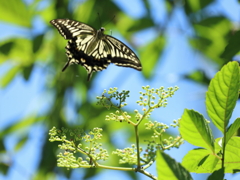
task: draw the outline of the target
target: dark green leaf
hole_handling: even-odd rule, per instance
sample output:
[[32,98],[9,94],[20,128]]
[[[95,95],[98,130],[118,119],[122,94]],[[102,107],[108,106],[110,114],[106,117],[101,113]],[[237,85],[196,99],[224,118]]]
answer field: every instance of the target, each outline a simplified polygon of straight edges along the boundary
[[0,172],[5,175],[8,173],[9,165],[8,165],[4,163],[0,162]]
[[221,57],[226,59],[228,60],[232,60],[233,56],[237,54],[240,50],[240,40],[239,42],[240,36],[240,31],[235,32],[232,36],[231,36],[227,45],[225,48],[224,52],[221,55]]
[[28,80],[30,76],[34,66],[33,64],[32,64],[28,66],[23,69],[23,76],[25,80]]
[[204,84],[205,85],[209,85],[210,81],[210,80],[207,76],[205,72],[202,70],[195,70],[195,71],[185,76],[186,78],[194,81],[198,83]]
[[189,14],[194,13],[201,10],[208,5],[214,1],[212,0],[188,0],[184,1],[184,8],[186,13]]
[[224,178],[224,168],[222,168],[220,169],[215,171],[209,176],[207,180],[223,180]]
[[6,43],[2,45],[1,44],[0,51],[0,52],[6,55],[8,55],[10,51],[14,44],[14,43],[15,42],[11,41]]
[[43,42],[44,35],[42,34],[40,35],[39,35],[35,37],[34,36],[33,43],[33,53],[36,53],[39,49],[41,46]]
[[137,31],[141,30],[151,27],[155,26],[154,25],[154,21],[153,23],[152,19],[147,17],[148,18],[142,18],[136,21],[135,22],[128,30],[131,31]]

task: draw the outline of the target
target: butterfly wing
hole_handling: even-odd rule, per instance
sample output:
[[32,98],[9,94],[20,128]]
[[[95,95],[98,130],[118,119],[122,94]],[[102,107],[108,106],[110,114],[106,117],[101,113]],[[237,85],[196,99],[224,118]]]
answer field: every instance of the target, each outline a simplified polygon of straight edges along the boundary
[[55,19],[49,22],[56,27],[59,32],[64,38],[68,40],[78,36],[81,35],[85,35],[94,36],[96,34],[96,30],[90,26],[86,24],[76,21],[68,19]]
[[79,64],[83,66],[87,70],[88,76],[88,80],[90,79],[93,72],[97,71],[101,71],[106,68],[111,62],[118,66],[129,67],[142,71],[142,67],[140,61],[134,52],[126,45],[112,36],[107,35],[103,34],[104,30],[103,28],[97,31],[95,29],[88,25],[80,22],[67,19],[56,19],[49,22],[57,28],[59,32],[65,39],[69,40],[66,49],[66,53],[68,57],[68,61],[65,65],[62,70],[63,71],[71,64]]
[[112,36],[106,35],[106,43],[108,46],[110,50],[111,58],[111,63],[113,63],[118,66],[128,67],[133,68],[137,70],[141,71],[142,69],[141,63],[136,54],[125,44]]

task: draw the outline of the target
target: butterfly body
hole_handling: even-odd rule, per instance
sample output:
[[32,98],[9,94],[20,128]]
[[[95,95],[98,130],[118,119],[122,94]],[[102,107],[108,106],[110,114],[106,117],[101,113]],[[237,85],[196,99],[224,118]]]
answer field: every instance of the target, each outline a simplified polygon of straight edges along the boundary
[[91,77],[92,73],[97,71],[101,71],[107,68],[110,63],[113,63],[118,66],[129,67],[133,68],[140,71],[142,70],[142,67],[140,61],[134,52],[126,45],[112,36],[104,34],[104,28],[96,30],[90,26],[80,22],[67,19],[56,19],[49,22],[58,29],[58,30],[61,35],[67,40],[69,40],[66,46],[66,52],[68,59],[68,61],[63,68],[62,72],[71,64],[79,64],[83,66],[87,70],[88,76],[88,81]]

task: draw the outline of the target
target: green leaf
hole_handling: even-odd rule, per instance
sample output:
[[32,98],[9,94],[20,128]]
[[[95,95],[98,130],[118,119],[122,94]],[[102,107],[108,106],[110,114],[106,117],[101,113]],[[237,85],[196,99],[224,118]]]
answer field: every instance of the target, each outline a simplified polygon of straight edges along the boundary
[[43,42],[43,38],[44,36],[45,35],[41,34],[39,35],[35,37],[34,36],[33,43],[33,53],[36,53],[39,49],[41,46]]
[[144,59],[144,61],[141,61],[143,69],[143,74],[146,76],[144,77],[150,78],[152,75],[153,70],[156,66],[156,62],[157,63],[161,53],[164,47],[165,43],[165,38],[162,36],[160,36],[158,37],[145,46],[141,48],[140,53],[140,59]]
[[35,123],[39,122],[47,118],[45,116],[41,116],[35,117],[36,116],[31,116],[29,117],[28,117],[19,121],[13,125],[11,124],[6,128],[0,132],[0,137],[2,137],[6,135],[7,134],[13,133],[23,128],[27,128],[31,126]]
[[192,180],[192,178],[190,174],[181,164],[177,162],[168,155],[162,152],[158,151],[157,153],[157,157],[156,161],[157,163],[157,167],[158,179],[165,180],[165,179],[168,180],[168,179],[175,180],[183,179],[186,180]]
[[238,98],[240,77],[239,74],[239,67],[237,62],[230,62],[222,68],[220,72],[219,71],[211,81],[208,90],[206,100],[206,105],[208,114],[212,121],[219,130],[223,133],[225,132],[226,128],[227,127],[237,100]]
[[139,31],[147,28],[155,26],[154,25],[154,23],[151,18],[147,17],[145,17],[140,19],[139,19],[133,24],[132,25],[129,29],[129,31]]
[[9,167],[10,166],[4,163],[0,162],[0,170],[1,174],[2,174],[6,175],[8,171]]
[[4,88],[5,87],[14,79],[20,69],[20,67],[18,66],[14,66],[16,67],[13,67],[6,73],[1,77],[0,76],[1,81],[0,82],[0,86]]
[[203,147],[210,150],[210,151],[214,152],[214,141],[212,133],[208,123],[207,122],[201,114],[193,110],[191,110],[185,109],[185,110],[181,118],[180,125],[180,129],[179,127],[180,133],[185,140],[194,145],[197,146]]
[[20,38],[15,38],[11,40],[14,42],[14,43],[8,55],[9,56],[0,56],[1,58],[5,58],[5,60],[7,59],[11,59],[11,61],[18,64],[22,66],[32,64],[33,61],[35,60],[33,54],[34,56],[32,49],[32,41],[28,39]]
[[186,0],[185,3],[184,7],[187,14],[195,13],[196,12],[201,10],[208,5],[214,1],[212,0]]
[[25,67],[22,72],[23,74],[24,79],[27,80],[28,80],[30,76],[34,66],[33,65],[33,64],[30,65]]
[[[218,157],[208,151],[209,150],[204,149],[196,149],[189,151],[187,155],[183,158],[183,162],[182,163],[183,165],[188,171],[198,173],[213,173],[213,172],[222,168],[221,154],[220,153],[217,155],[221,157]],[[235,171],[240,169],[240,137],[232,137],[228,142],[228,143],[225,150],[225,163],[224,165],[225,169],[225,173],[232,173]],[[222,151],[221,144],[222,138],[217,138],[215,144],[215,152],[220,152]]]
[[222,168],[220,169],[215,171],[209,176],[207,180],[220,180],[224,179],[224,168]]
[[228,129],[226,135],[226,144],[227,144],[229,140],[236,132],[240,127],[240,118],[237,118],[234,122]]
[[228,60],[232,60],[233,56],[237,54],[240,50],[240,45],[239,41],[240,37],[240,31],[235,32],[232,36],[231,36],[227,45],[225,48],[224,52],[221,55],[221,57],[226,59]]
[[0,50],[0,52],[6,55],[8,55],[10,51],[14,44],[14,42],[13,41],[9,41],[1,45]]
[[[224,165],[225,169],[225,173],[231,173],[235,172],[235,171],[240,169],[240,137],[233,136],[228,142],[225,149],[225,161],[224,159],[225,164]],[[217,138],[216,140],[216,144],[222,145],[222,138]],[[215,170],[220,169],[222,165],[220,160],[215,169]],[[216,152],[219,152],[221,149],[221,147],[216,145]]]
[[15,144],[14,150],[18,151],[19,150],[24,146],[28,139],[28,136],[26,135],[22,136],[21,138],[16,145]]
[[212,173],[217,165],[217,163],[221,162],[220,160],[209,151],[206,149],[193,149],[187,153],[183,159],[182,164],[188,171],[198,173]]
[[204,71],[202,70],[195,70],[195,71],[187,75],[185,75],[185,78],[189,79],[202,84],[205,85],[209,85],[210,81],[208,77]]
[[227,39],[226,38],[231,30],[231,28],[230,21],[224,17],[211,17],[203,20],[193,25],[197,35],[198,36],[191,39],[190,40],[190,44],[195,48],[205,55],[207,57],[220,65],[226,64],[226,60],[221,58],[220,57],[227,43]]
[[13,0],[3,0],[1,1],[0,2],[0,13],[1,11],[0,21],[4,21],[10,23],[12,23],[18,25],[27,27],[31,27],[31,20],[30,11],[29,9],[24,2],[25,1],[17,0],[19,1]]

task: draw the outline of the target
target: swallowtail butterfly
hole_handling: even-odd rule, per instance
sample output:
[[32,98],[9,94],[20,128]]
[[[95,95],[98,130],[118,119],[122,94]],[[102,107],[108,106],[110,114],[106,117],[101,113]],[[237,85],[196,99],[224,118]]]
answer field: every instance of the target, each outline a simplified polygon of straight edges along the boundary
[[86,70],[88,74],[87,80],[89,81],[93,72],[105,70],[109,64],[113,63],[118,66],[129,67],[133,68],[140,71],[143,70],[139,59],[135,53],[126,45],[122,42],[115,38],[109,35],[105,35],[104,32],[105,29],[103,28],[96,30],[90,26],[81,22],[76,21],[67,19],[56,19],[49,22],[57,28],[59,32],[68,42],[66,46],[66,54],[68,58],[68,61],[65,65],[62,70],[63,71],[71,64],[79,64],[83,66]]

